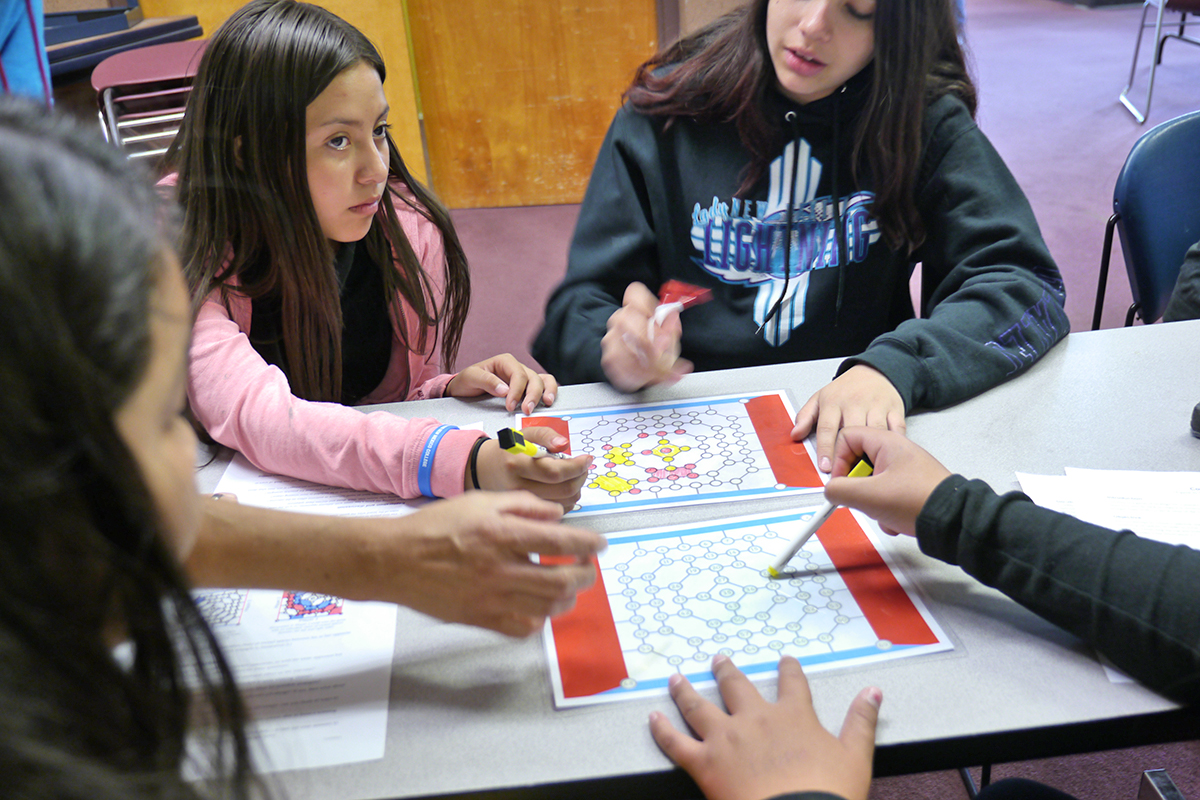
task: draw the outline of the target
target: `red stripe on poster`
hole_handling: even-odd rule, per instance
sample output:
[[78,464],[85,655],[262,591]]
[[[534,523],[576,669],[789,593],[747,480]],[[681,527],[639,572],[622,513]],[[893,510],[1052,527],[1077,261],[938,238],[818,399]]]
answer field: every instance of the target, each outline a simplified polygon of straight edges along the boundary
[[559,434],[568,439],[568,444],[564,452],[571,454],[569,439],[570,440],[569,422],[560,418],[539,416],[540,417],[529,417],[523,418],[521,422],[522,428],[541,427],[545,427],[550,428]]
[[[577,596],[575,607],[567,614],[552,618],[551,623],[565,698],[588,697],[617,687],[628,675],[599,565],[595,561],[596,583]],[[540,562],[547,564],[575,564],[573,557],[559,556],[540,556]]]
[[794,422],[779,396],[772,394],[753,398],[745,404],[751,420],[765,453],[777,483],[790,487],[821,487],[823,484],[803,443],[793,441],[791,437]]
[[848,509],[839,507],[817,533],[822,545],[879,638],[903,645],[936,644],[937,639],[905,591]]

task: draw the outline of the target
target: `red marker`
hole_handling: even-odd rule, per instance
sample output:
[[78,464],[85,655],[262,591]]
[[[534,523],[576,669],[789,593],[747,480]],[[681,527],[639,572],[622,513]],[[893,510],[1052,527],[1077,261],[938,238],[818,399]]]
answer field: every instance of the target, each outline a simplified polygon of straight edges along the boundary
[[711,299],[712,294],[710,289],[696,286],[676,280],[669,280],[662,285],[659,294],[660,302],[649,321],[647,335],[653,341],[655,329],[663,323],[668,315],[673,311],[683,309],[706,302]]

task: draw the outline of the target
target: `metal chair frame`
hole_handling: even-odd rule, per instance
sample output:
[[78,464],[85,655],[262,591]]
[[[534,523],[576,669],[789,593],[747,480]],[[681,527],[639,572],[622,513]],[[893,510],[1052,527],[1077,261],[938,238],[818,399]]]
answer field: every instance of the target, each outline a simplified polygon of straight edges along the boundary
[[[1119,96],[1119,100],[1133,116],[1138,124],[1144,124],[1150,110],[1156,68],[1161,63],[1163,48],[1167,39],[1173,38],[1196,45],[1200,45],[1200,39],[1185,35],[1189,10],[1180,8],[1167,8],[1172,5],[1171,0],[1145,0],[1142,11],[1141,23],[1138,30],[1128,83]],[[1139,109],[1128,95],[1134,83],[1140,49],[1145,29],[1153,26],[1155,33],[1155,53],[1150,72],[1144,112]],[[1178,24],[1178,32],[1163,34],[1164,15],[1167,10],[1178,11],[1181,15]],[[1147,13],[1152,5],[1157,6],[1156,20],[1152,25],[1146,22]],[[1189,13],[1198,13],[1197,8],[1192,8]],[[1199,20],[1192,20],[1193,24]]]
[[199,59],[207,40],[197,40],[150,45],[121,52],[102,61],[92,73],[92,83],[97,95],[100,126],[105,138],[123,148],[131,159],[143,158],[157,160],[164,154],[177,134]]

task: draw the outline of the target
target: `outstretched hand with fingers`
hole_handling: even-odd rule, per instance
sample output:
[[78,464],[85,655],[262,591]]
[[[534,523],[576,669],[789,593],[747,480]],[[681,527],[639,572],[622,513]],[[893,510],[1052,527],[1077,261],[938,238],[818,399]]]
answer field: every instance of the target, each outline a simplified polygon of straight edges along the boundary
[[744,674],[724,655],[713,658],[713,669],[728,713],[702,697],[682,675],[671,676],[670,693],[695,736],[677,730],[660,711],[650,714],[651,733],[666,756],[690,774],[709,800],[763,800],[788,792],[823,791],[851,800],[865,800],[868,794],[881,692],[872,686],[861,691],[851,703],[838,737],[825,730],[816,716],[807,680],[796,658],[783,657],[779,664],[778,702],[767,702]]
[[452,379],[445,390],[446,395],[454,397],[473,397],[486,394],[505,399],[506,410],[513,413],[519,407],[523,413],[530,414],[540,402],[549,407],[554,403],[558,389],[557,381],[552,375],[537,372],[523,364],[510,354],[506,353],[492,357],[465,368]]
[[797,414],[792,439],[799,442],[815,430],[818,468],[827,474],[831,469],[835,442],[840,429],[851,426],[865,426],[904,433],[906,429],[904,403],[898,391],[882,373],[864,364],[857,364],[812,395]]
[[[362,578],[376,588],[367,595],[400,603],[441,619],[489,628],[511,636],[526,636],[540,630],[548,617],[564,613],[574,606],[576,596],[595,581],[594,555],[606,548],[604,537],[593,532],[560,524],[561,508],[523,492],[472,492],[457,498],[435,502],[396,522],[396,535],[380,537],[371,569]],[[574,556],[575,563],[549,564],[532,561],[531,555]]]

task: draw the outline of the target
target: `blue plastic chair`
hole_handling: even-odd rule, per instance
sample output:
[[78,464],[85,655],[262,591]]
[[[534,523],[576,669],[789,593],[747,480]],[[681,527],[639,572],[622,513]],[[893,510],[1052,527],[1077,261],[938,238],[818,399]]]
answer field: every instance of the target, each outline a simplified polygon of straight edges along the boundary
[[1114,228],[1118,230],[1134,301],[1126,314],[1125,326],[1131,326],[1136,317],[1147,323],[1159,321],[1169,300],[1187,250],[1200,239],[1200,111],[1195,111],[1160,124],[1143,134],[1132,148],[1116,181],[1113,203],[1114,212],[1106,226],[1092,329],[1099,329],[1108,274]]

